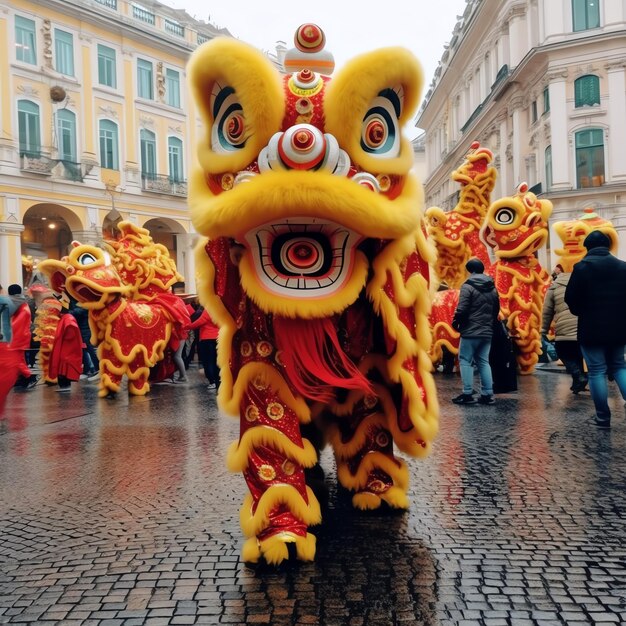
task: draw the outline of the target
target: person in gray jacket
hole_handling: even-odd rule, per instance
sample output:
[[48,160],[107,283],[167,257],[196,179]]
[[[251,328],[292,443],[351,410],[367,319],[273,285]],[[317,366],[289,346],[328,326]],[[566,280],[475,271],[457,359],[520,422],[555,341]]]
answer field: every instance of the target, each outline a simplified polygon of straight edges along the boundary
[[[451,324],[461,335],[459,350],[460,371],[463,385],[463,393],[451,400],[456,404],[494,404],[493,389],[493,379],[489,358],[494,325],[499,315],[500,303],[493,279],[484,274],[484,264],[478,259],[469,259],[465,267],[471,275],[460,288],[459,301]],[[477,401],[474,397],[473,392],[474,363],[477,366],[481,384],[481,394]]]
[[543,307],[541,335],[546,338],[549,333],[551,325],[554,320],[555,332],[555,347],[557,355],[572,378],[572,384],[570,388],[574,394],[584,390],[587,384],[587,377],[584,372],[583,358],[577,336],[578,318],[572,314],[564,299],[566,289],[572,273],[558,273],[546,293]]

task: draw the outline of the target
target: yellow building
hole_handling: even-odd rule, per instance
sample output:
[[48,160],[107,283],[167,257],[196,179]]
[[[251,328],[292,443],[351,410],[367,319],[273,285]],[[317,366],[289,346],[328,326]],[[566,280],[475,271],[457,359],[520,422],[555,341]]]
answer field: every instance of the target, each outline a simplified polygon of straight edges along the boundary
[[121,218],[148,228],[155,240],[167,246],[186,280],[187,291],[195,291],[192,247],[195,239],[186,204],[187,179],[199,124],[186,88],[185,66],[189,55],[202,42],[227,32],[191,18],[187,13],[150,0],[140,3],[123,0],[9,0],[0,19],[0,91],[0,284],[23,283],[22,254],[38,259],[62,257],[71,241],[96,242]]

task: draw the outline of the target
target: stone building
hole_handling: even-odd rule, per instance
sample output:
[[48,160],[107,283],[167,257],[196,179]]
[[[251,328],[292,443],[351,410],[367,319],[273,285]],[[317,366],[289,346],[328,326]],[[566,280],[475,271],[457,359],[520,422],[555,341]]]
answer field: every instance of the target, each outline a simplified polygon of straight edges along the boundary
[[[614,0],[467,0],[465,12],[459,17],[419,113],[416,125],[426,130],[426,205],[452,209],[458,199],[458,185],[448,178],[461,161],[474,139],[493,150],[499,177],[492,199],[511,194],[522,180],[555,204],[550,223],[579,216],[585,207],[593,207],[601,217],[612,220],[620,235],[620,258],[626,258],[626,3]],[[556,261],[549,248],[540,254],[549,268]],[[550,239],[557,248],[560,241],[552,231]]]
[[186,290],[195,291],[192,247],[195,237],[186,204],[187,175],[200,133],[200,123],[187,94],[185,68],[190,53],[202,42],[229,32],[189,17],[185,11],[173,9],[153,0],[11,0],[0,5],[0,58],[0,283],[23,282],[22,255],[37,259],[62,257],[73,238],[82,242],[99,242],[114,223],[124,218],[149,229],[155,241],[166,245],[187,281]]

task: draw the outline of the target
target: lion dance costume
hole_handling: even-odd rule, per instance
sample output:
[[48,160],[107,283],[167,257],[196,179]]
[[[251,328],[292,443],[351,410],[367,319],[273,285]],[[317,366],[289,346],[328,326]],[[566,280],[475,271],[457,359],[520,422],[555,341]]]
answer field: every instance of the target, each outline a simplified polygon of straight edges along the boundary
[[47,260],[40,263],[39,267],[47,276],[53,289],[58,292],[66,292],[89,311],[89,322],[94,345],[98,345],[98,356],[100,364],[99,396],[113,396],[119,391],[123,376],[127,375],[129,394],[144,395],[151,389],[148,380],[151,368],[163,359],[165,350],[173,337],[182,336],[183,330],[189,323],[189,316],[181,299],[170,293],[169,287],[181,279],[166,247],[154,243],[147,230],[127,222],[120,222],[121,240],[105,244],[106,249],[73,241],[71,253],[59,261]]
[[540,264],[535,254],[548,240],[548,219],[552,212],[552,203],[548,200],[540,200],[528,188],[527,183],[521,183],[514,196],[501,198],[489,207],[481,233],[482,238],[494,251],[497,260],[490,273],[494,276],[496,288],[500,296],[501,313],[506,320],[510,334],[517,347],[517,361],[520,374],[532,374],[541,352],[541,319],[544,297],[549,284],[549,274]]
[[318,426],[335,451],[339,482],[353,493],[353,506],[364,510],[378,507],[384,502],[395,508],[407,508],[408,466],[394,454],[394,442],[403,452],[423,458],[438,430],[438,409],[429,356],[428,271],[435,257],[420,227],[421,187],[411,176],[412,148],[399,131],[415,109],[421,85],[421,69],[411,54],[400,48],[385,49],[356,58],[331,80],[334,61],[324,47],[324,33],[309,23],[297,29],[294,48],[286,53],[283,77],[261,53],[240,42],[220,37],[198,48],[188,65],[192,89],[207,128],[190,185],[190,205],[195,228],[208,238],[196,249],[201,299],[221,328],[218,345],[222,381],[218,399],[222,410],[240,416],[240,437],[227,452],[229,469],[242,472],[250,491],[241,509],[244,561],[278,563],[289,556],[288,544],[302,561],[314,559],[315,538],[307,529],[321,520],[320,505],[308,483],[305,470],[316,465],[319,454],[302,429]]
[[486,273],[490,273],[491,262],[487,248],[480,238],[480,233],[491,199],[497,176],[496,170],[491,164],[493,160],[493,152],[474,140],[460,167],[451,173],[451,179],[461,185],[459,200],[453,210],[447,213],[438,207],[431,207],[426,212],[426,223],[429,236],[434,243],[437,251],[437,258],[434,269],[439,281],[446,284],[450,289],[437,292],[433,297],[430,319],[433,337],[430,354],[433,364],[442,360],[444,348],[454,355],[458,355],[460,335],[452,326],[452,321],[458,302],[460,285],[469,277],[464,266],[470,258],[475,257],[481,260],[486,269]]
[[616,255],[619,245],[619,236],[612,223],[599,216],[592,208],[586,208],[581,216],[572,220],[555,222],[553,227],[563,243],[563,247],[554,251],[559,258],[559,263],[562,267],[564,272],[571,272],[574,265],[586,255],[587,251],[583,244],[584,240],[589,233],[595,230],[600,230],[609,237],[611,244],[611,252]]

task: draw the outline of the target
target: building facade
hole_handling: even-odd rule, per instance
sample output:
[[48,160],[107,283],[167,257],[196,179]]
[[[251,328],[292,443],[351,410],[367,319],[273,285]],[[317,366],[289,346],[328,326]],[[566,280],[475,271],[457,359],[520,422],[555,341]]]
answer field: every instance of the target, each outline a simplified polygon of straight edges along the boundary
[[[626,259],[626,4],[621,0],[468,0],[464,14],[460,16],[420,110],[416,125],[426,130],[426,206],[439,206],[445,210],[454,209],[458,196],[458,184],[449,180],[450,173],[459,165],[474,139],[494,151],[498,178],[492,199],[512,194],[519,183],[525,181],[540,195],[551,200],[554,206],[551,222],[578,217],[586,207],[594,207],[600,216],[613,222],[620,236],[619,256]],[[539,254],[543,264],[550,268],[557,262],[550,248],[559,248],[560,241],[551,228],[550,245]]]
[[185,290],[195,292],[195,273],[192,250],[196,239],[187,208],[187,175],[202,127],[187,93],[185,67],[189,55],[200,43],[228,32],[196,20],[184,12],[150,0],[141,3],[124,0],[16,0],[0,3],[0,40],[9,44],[0,48],[0,256],[0,284],[23,283],[22,255],[38,259],[63,257],[72,239],[91,243],[101,241],[121,218],[149,229],[154,240],[167,246],[186,280]]

